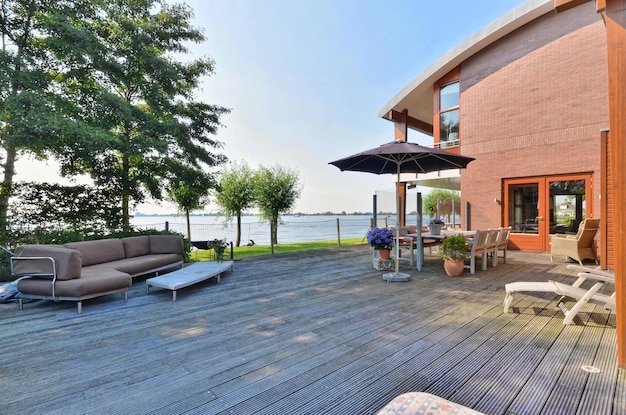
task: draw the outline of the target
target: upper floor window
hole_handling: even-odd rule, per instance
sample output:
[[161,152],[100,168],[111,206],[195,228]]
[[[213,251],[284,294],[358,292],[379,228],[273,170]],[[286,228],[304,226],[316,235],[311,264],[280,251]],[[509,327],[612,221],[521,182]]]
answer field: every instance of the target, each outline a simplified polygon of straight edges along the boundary
[[459,81],[439,87],[439,141],[440,147],[450,147],[459,145],[459,106],[460,96]]

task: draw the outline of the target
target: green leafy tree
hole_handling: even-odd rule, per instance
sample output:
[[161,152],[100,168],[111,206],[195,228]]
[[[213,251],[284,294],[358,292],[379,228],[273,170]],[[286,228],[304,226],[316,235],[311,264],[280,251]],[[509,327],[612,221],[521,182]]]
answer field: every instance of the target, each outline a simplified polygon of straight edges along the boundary
[[216,187],[215,179],[211,176],[195,170],[185,170],[179,177],[179,182],[172,182],[171,187],[168,191],[169,199],[176,204],[178,208],[186,217],[187,231],[187,238],[191,241],[191,234],[190,213],[195,210],[202,208],[205,204],[212,189]]
[[0,6],[0,150],[2,167],[0,189],[0,237],[4,238],[7,228],[8,204],[13,192],[16,160],[27,152],[39,158],[45,158],[59,151],[64,141],[81,134],[88,134],[89,128],[76,121],[72,99],[62,92],[61,83],[74,68],[74,62],[63,60],[63,50],[80,50],[80,45],[62,35],[71,32],[75,38],[82,38],[80,31],[74,30],[74,22],[94,15],[93,1],[37,0],[1,0]]
[[237,228],[235,245],[239,248],[241,241],[241,225],[242,213],[246,210],[254,206],[253,180],[255,173],[244,161],[240,163],[232,163],[221,175],[219,181],[219,190],[216,196],[216,202],[220,206],[222,215],[228,220],[236,216]]
[[[434,189],[427,194],[423,199],[423,211],[431,216],[445,218],[445,222],[451,222],[452,216],[460,214],[460,192],[443,189]],[[454,213],[453,210],[453,199],[454,201]],[[439,206],[439,211],[437,210]]]
[[64,229],[78,233],[87,234],[95,232],[102,233],[121,229],[121,218],[119,209],[112,201],[117,197],[109,189],[83,185],[66,186],[52,183],[18,182],[14,186],[14,196],[11,200],[10,209],[10,215],[13,231],[19,233],[20,229],[30,234],[33,230],[56,229]]
[[202,42],[204,38],[200,31],[189,24],[192,14],[188,6],[153,0],[113,0],[99,3],[98,17],[74,22],[78,31],[90,35],[76,41],[85,46],[81,55],[67,51],[69,59],[83,64],[83,68],[72,73],[73,78],[67,77],[64,84],[75,98],[76,106],[81,108],[81,121],[97,129],[98,135],[78,137],[70,142],[58,156],[63,174],[70,175],[88,173],[97,186],[107,185],[118,193],[124,229],[130,228],[130,208],[148,199],[163,200],[168,194],[167,189],[178,189],[183,170],[190,174],[212,168],[225,162],[226,158],[216,152],[223,144],[212,137],[221,125],[220,118],[228,109],[194,100],[195,94],[203,77],[213,73],[214,62],[208,58],[180,61],[173,58],[187,53],[185,44],[189,42]]
[[272,246],[278,243],[277,238],[277,230],[279,222],[279,215],[290,211],[301,193],[302,187],[297,172],[278,166],[270,168],[260,167],[254,177],[254,193],[255,203],[261,213],[261,218],[270,221],[271,229],[271,242]]

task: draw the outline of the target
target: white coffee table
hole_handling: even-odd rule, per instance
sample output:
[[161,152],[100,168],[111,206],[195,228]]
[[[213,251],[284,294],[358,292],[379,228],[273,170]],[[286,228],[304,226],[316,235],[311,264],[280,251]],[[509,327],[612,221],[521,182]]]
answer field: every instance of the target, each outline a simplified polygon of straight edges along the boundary
[[176,291],[180,289],[211,278],[216,277],[219,284],[221,273],[234,268],[234,261],[226,261],[220,262],[211,261],[207,262],[197,262],[183,268],[163,275],[150,278],[146,280],[147,294],[151,286],[172,290],[173,294],[173,301],[176,301]]

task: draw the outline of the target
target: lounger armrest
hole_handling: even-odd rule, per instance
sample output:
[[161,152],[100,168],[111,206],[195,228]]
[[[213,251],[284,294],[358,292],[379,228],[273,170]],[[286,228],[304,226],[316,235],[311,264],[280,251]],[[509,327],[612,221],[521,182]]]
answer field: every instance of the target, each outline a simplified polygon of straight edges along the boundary
[[558,282],[554,281],[549,281],[554,285],[556,294],[579,299],[586,302],[593,298],[593,297],[605,284],[605,282],[601,281],[596,282],[591,288],[587,289],[579,288]]
[[579,278],[587,278],[610,283],[615,283],[615,277],[613,273],[603,270],[599,268],[592,268],[576,265],[568,265],[567,268],[572,270],[581,271],[577,274]]
[[615,283],[615,279],[613,276],[609,276],[601,275],[602,274],[590,273],[582,272],[578,274],[579,277],[586,278],[613,284]]

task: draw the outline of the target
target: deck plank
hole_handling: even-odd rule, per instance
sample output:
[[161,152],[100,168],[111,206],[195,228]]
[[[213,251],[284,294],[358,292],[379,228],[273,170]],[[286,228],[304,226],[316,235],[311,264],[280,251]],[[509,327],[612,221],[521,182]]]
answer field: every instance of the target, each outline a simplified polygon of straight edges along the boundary
[[[564,327],[554,294],[517,293],[511,314],[502,314],[505,283],[521,280],[568,280],[573,274],[564,263],[551,263],[548,254],[509,251],[506,264],[459,278],[446,278],[439,258],[427,256],[422,273],[403,265],[412,278],[408,283],[389,283],[382,280],[382,272],[373,269],[367,246],[243,259],[217,283],[210,280],[180,290],[182,294],[175,303],[167,290],[146,294],[145,279],[134,279],[127,304],[117,295],[85,301],[83,314],[77,314],[73,304],[39,301],[26,304],[23,312],[14,304],[0,304],[3,334],[0,338],[0,398],[7,413],[78,414],[222,414],[363,414],[374,413],[398,394],[410,391],[426,391],[489,414],[564,413],[625,414],[626,372],[616,368],[615,315],[592,304],[582,312],[576,325]],[[601,369],[596,375],[580,370],[584,364]]]

